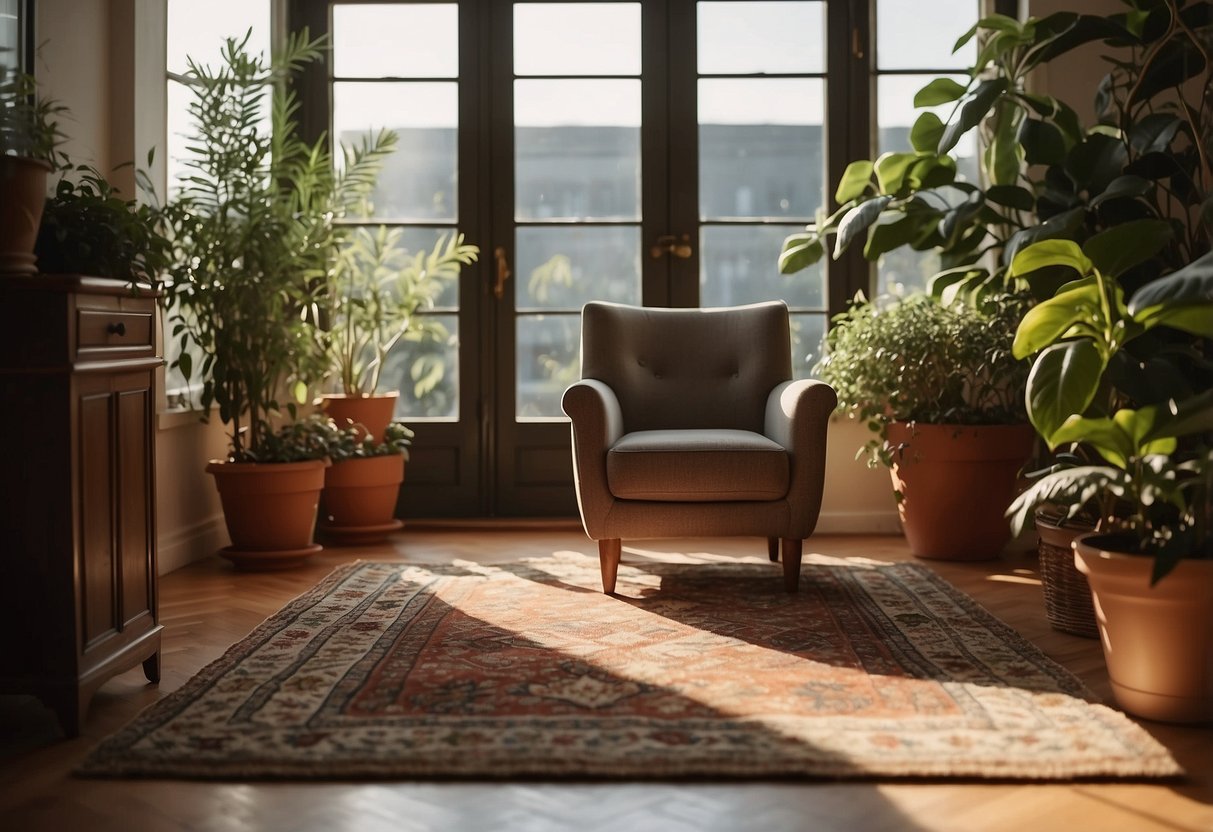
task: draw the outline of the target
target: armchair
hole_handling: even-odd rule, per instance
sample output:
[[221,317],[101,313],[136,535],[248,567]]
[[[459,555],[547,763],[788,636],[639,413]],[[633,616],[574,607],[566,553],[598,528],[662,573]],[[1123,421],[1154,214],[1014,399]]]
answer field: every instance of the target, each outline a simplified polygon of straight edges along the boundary
[[785,589],[797,592],[803,543],[816,526],[822,496],[827,425],[837,400],[834,389],[819,380],[792,381],[788,308],[780,301],[717,309],[668,309],[590,301],[582,311],[582,378],[565,391],[561,406],[572,422],[574,476],[579,509],[587,535],[598,542],[604,593],[614,592],[623,538],[750,535],[766,537],[771,561],[782,555]]

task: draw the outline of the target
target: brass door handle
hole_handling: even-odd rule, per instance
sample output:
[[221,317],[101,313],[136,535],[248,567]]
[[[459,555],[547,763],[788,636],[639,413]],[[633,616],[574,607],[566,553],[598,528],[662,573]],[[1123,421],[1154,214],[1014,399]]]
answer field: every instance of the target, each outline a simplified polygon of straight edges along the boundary
[[493,290],[494,295],[497,300],[501,300],[504,296],[506,282],[510,278],[511,274],[505,249],[501,246],[497,246],[494,251],[494,255],[496,266],[496,275]]
[[683,234],[680,238],[670,235],[661,235],[650,248],[651,258],[658,259],[666,254],[672,254],[679,258],[686,259],[692,256],[693,251],[690,241],[689,234]]

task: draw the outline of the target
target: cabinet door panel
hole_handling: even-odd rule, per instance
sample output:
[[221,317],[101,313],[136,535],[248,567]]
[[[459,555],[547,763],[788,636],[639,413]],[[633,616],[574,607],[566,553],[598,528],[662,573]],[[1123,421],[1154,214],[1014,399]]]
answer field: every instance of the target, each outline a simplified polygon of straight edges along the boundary
[[78,400],[80,535],[80,550],[76,553],[81,577],[82,641],[85,648],[117,628],[114,544],[114,521],[111,498],[114,479],[113,442],[113,412],[107,383],[105,392],[82,392]]
[[121,625],[126,625],[152,608],[150,573],[152,567],[150,546],[151,492],[147,437],[151,434],[150,415],[150,375],[140,374],[131,379],[133,387],[126,385],[116,394],[119,432],[117,439],[118,489],[117,493],[120,553]]

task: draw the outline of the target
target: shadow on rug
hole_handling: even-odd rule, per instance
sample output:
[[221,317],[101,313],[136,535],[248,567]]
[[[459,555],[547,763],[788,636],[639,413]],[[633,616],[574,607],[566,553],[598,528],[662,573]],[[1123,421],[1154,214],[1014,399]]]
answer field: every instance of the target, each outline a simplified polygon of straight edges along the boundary
[[805,564],[799,596],[785,595],[777,565],[624,564],[615,598],[600,593],[597,561],[573,554],[510,565],[359,563],[343,566],[270,618],[176,692],[153,705],[87,757],[77,773],[94,776],[166,776],[196,778],[580,777],[611,778],[932,777],[1043,779],[1176,776],[1182,772],[1167,751],[1121,713],[1095,703],[1079,681],[967,597],[919,564],[863,564],[816,556]]

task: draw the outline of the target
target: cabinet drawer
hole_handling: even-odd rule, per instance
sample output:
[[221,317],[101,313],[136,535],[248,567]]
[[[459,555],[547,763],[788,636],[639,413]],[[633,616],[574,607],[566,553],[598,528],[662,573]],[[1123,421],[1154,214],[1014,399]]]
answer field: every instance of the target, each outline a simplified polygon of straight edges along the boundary
[[117,355],[128,356],[153,354],[155,330],[153,316],[155,307],[153,301],[143,299],[123,300],[116,298],[107,298],[113,303],[77,308],[77,351],[83,357],[88,356]]

